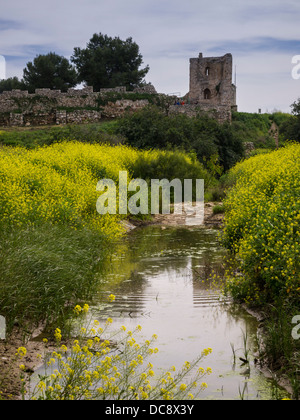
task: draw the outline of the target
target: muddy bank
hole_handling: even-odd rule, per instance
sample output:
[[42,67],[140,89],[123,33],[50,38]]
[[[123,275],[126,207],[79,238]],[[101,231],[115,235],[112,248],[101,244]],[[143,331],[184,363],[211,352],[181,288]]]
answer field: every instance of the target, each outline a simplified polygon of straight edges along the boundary
[[[259,322],[258,323],[257,336],[260,343],[261,348],[261,352],[265,351],[264,339],[265,341],[266,333],[265,322],[268,316],[262,309],[258,308],[250,307],[246,304],[241,304],[241,307]],[[284,389],[292,396],[293,394],[293,390],[290,382],[288,378],[282,375],[279,377],[275,370],[275,373],[268,364],[268,361],[264,359],[262,360],[259,354],[256,354],[259,364],[259,370],[263,373],[265,377],[271,379],[276,378],[278,385]]]
[[[43,356],[45,349],[45,344],[40,341],[35,341],[35,338],[40,334],[44,327],[39,328],[33,332],[31,338],[27,340],[24,336],[24,333],[16,327],[7,341],[0,340],[0,398],[15,400],[21,398],[20,392],[21,390],[21,371],[19,367],[21,364],[25,366],[25,373],[28,374],[32,373],[42,362],[41,358],[37,355]],[[24,358],[20,359],[15,355],[19,347],[26,347],[27,353]],[[55,348],[55,343],[48,343],[48,348],[51,350]]]
[[[159,225],[173,227],[179,227],[184,226],[188,228],[189,226],[193,227],[193,224],[189,225],[186,224],[186,214],[183,210],[183,215],[175,214],[159,214],[154,216],[148,220],[130,219],[123,223],[127,230],[129,231],[137,227],[140,227],[152,225]],[[208,228],[214,228],[218,229],[222,228],[224,220],[224,214],[214,214],[213,209],[216,205],[220,206],[223,203],[217,203],[209,202],[205,204],[204,215],[204,222],[201,226]],[[197,221],[195,221],[195,225],[198,225]]]

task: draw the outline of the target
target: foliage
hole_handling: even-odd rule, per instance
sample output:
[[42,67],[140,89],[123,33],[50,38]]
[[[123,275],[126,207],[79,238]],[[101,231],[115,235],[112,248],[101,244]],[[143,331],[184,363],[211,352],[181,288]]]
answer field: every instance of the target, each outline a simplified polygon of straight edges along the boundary
[[296,100],[291,106],[292,112],[293,115],[288,119],[287,119],[282,123],[280,131],[284,140],[288,140],[300,142],[300,100],[299,98],[297,102]]
[[111,247],[111,242],[125,232],[120,220],[127,215],[97,214],[96,205],[100,193],[96,191],[97,182],[105,177],[119,183],[119,171],[128,171],[128,182],[134,177],[151,177],[155,174],[167,179],[171,175],[175,177],[199,178],[208,177],[207,172],[196,159],[181,152],[141,151],[125,146],[113,146],[66,141],[48,146],[31,149],[2,147],[0,151],[0,248],[1,252],[0,267],[1,274],[0,285],[0,308],[5,314],[9,331],[16,321],[22,327],[29,327],[41,321],[51,322],[58,316],[63,316],[66,304],[88,294],[97,279],[97,275],[104,266],[104,257]]
[[17,76],[6,79],[4,79],[0,80],[0,93],[4,92],[5,91],[10,91],[14,89],[26,90],[26,86],[23,80],[19,80]]
[[276,124],[279,128],[280,129],[283,124],[288,122],[291,121],[292,117],[292,115],[288,113],[285,113],[277,111],[270,115],[270,119],[276,123]]
[[112,38],[99,32],[99,34],[94,34],[88,43],[86,49],[75,48],[71,60],[76,66],[80,82],[84,82],[88,85],[93,86],[97,92],[102,88],[110,88],[118,86],[125,86],[130,90],[141,83],[149,70],[148,65],[143,69],[138,70],[142,64],[142,55],[140,54],[138,45],[130,37],[123,41],[118,37]]
[[292,114],[298,117],[300,117],[300,99],[297,100],[299,101],[295,101],[291,106],[292,110]]
[[213,207],[213,213],[214,215],[219,214],[223,214],[225,211],[225,209],[223,205],[217,205]]
[[77,125],[76,124],[56,127],[21,129],[7,129],[0,131],[0,144],[10,146],[16,146],[25,147],[29,149],[53,144],[64,140],[77,141],[87,143],[94,143],[116,145],[124,142],[124,139],[119,135],[115,134],[117,121],[106,122]]
[[269,130],[270,130],[273,118],[270,114],[262,114],[252,113],[238,112],[234,112],[232,116],[232,129],[240,139],[244,142],[253,142],[256,148],[275,148],[275,143],[274,138],[270,135]]
[[290,120],[282,124],[280,132],[283,139],[287,141],[287,140],[300,142],[300,117],[292,116],[291,116]]
[[47,223],[41,225],[1,231],[0,238],[0,251],[1,255],[0,264],[1,277],[0,282],[0,302],[1,314],[5,314],[7,331],[8,336],[16,323],[21,330],[29,332],[41,322],[48,324],[54,321],[62,322],[66,314],[66,304],[90,297],[94,291],[97,273],[101,272],[106,257],[112,246],[105,235],[87,228],[72,229],[68,226],[59,226]]
[[191,118],[185,115],[172,115],[168,116],[155,106],[149,106],[138,112],[126,116],[120,120],[118,132],[126,137],[128,144],[140,148],[157,148],[161,149],[179,147],[188,152],[192,151],[196,152],[197,158],[203,163],[209,161],[213,156],[218,155],[219,159],[219,163],[223,168],[226,171],[243,156],[244,151],[242,143],[232,130],[229,124],[220,124],[214,119],[206,117],[207,116]]
[[66,58],[58,55],[52,52],[45,55],[38,55],[32,62],[28,62],[23,72],[23,79],[30,92],[34,92],[38,88],[43,88],[58,89],[64,92],[69,88],[76,86],[77,82],[77,75],[75,70]]
[[26,226],[35,225],[46,222],[61,225],[66,224],[74,229],[88,226],[102,232],[119,233],[115,223],[119,221],[118,216],[108,214],[104,217],[99,217],[95,207],[98,197],[96,186],[99,180],[104,178],[113,179],[118,185],[119,177],[119,171],[124,170],[129,172],[129,182],[131,177],[154,178],[160,177],[164,178],[177,177],[191,179],[198,178],[202,179],[208,176],[202,165],[193,157],[188,156],[181,152],[141,151],[125,146],[112,147],[107,145],[87,144],[76,142],[61,142],[48,147],[43,147],[31,150],[3,148],[0,153],[0,207],[2,216],[0,226]]
[[125,168],[129,161],[135,157],[135,151],[125,147],[115,147],[113,155],[110,146],[86,145],[82,143],[67,142],[33,150],[15,149],[5,149],[1,151],[0,158],[1,163],[0,167],[1,191],[0,207],[2,216],[0,225],[11,225],[24,226],[46,221],[55,224],[67,224],[71,227],[78,228],[85,225],[92,226],[100,231],[107,229],[109,224],[113,230],[115,223],[115,217],[108,215],[104,220],[98,217],[95,206],[97,195],[95,186],[100,178],[107,177],[117,180],[119,169]]
[[300,284],[300,269],[299,262],[300,244],[299,240],[300,230],[300,183],[300,147],[296,144],[292,144],[275,152],[256,156],[236,165],[231,171],[231,180],[235,179],[235,184],[229,192],[225,201],[226,215],[226,220],[223,239],[225,244],[235,255],[241,275],[229,282],[229,287],[237,298],[256,303],[283,301],[299,302]]
[[147,100],[151,103],[154,103],[155,99],[158,95],[154,94],[143,93],[131,92],[124,93],[122,92],[113,91],[111,92],[105,92],[100,94],[99,97],[97,101],[100,107],[107,105],[109,101],[110,102],[114,103],[119,100],[130,100],[134,101],[141,100]]

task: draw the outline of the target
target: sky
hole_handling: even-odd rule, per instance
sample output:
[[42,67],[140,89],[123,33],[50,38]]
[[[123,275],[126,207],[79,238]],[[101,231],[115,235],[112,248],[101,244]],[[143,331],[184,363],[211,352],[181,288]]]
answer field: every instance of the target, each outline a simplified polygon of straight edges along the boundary
[[201,51],[205,57],[220,56],[232,52],[237,84],[237,102],[239,111],[246,112],[271,112],[275,110],[290,112],[290,105],[300,97],[300,66],[296,67],[300,57],[300,0],[184,0],[50,0],[0,0],[0,56],[5,57],[6,69],[6,77],[17,76],[22,79],[24,66],[38,55],[54,52],[70,59],[75,47],[84,48],[94,33],[100,33],[125,40],[130,37],[139,45],[145,66],[151,66],[145,80],[152,83],[158,92],[168,94],[178,92],[183,97],[189,90],[189,59],[197,57]]

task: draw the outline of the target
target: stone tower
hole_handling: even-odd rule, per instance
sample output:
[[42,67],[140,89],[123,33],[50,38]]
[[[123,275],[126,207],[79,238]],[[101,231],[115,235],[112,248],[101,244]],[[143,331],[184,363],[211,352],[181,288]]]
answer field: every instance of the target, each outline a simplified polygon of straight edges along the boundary
[[220,105],[225,105],[236,111],[236,87],[232,82],[232,70],[233,72],[232,58],[232,54],[227,54],[221,57],[203,57],[203,53],[200,53],[198,58],[190,58],[190,79],[189,102],[192,104],[196,104],[214,107]]

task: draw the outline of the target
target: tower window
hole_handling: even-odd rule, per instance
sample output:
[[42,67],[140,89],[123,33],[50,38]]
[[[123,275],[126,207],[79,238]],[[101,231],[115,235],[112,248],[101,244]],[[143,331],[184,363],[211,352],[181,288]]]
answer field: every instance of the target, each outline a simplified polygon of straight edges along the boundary
[[211,99],[211,91],[209,89],[205,89],[204,92],[204,99]]
[[210,72],[210,68],[208,67],[206,67],[205,71],[205,75],[208,76],[209,76]]

